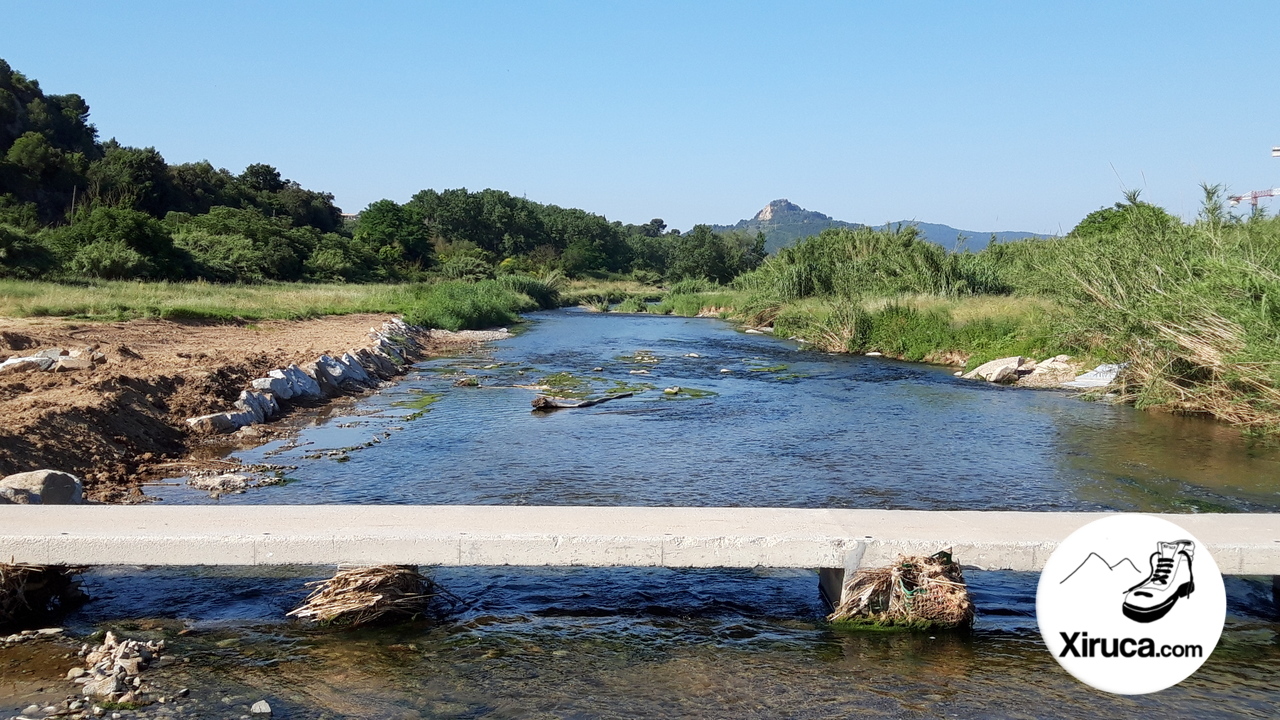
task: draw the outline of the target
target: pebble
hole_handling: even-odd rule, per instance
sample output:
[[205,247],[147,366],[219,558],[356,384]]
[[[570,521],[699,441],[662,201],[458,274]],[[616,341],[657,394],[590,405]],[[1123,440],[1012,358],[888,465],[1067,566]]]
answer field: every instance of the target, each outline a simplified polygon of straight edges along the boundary
[[39,714],[41,710],[39,706],[34,704],[25,708],[22,712],[23,715],[28,716],[33,716]]
[[250,712],[254,714],[272,714],[272,709],[268,702],[264,700],[259,700],[252,705]]

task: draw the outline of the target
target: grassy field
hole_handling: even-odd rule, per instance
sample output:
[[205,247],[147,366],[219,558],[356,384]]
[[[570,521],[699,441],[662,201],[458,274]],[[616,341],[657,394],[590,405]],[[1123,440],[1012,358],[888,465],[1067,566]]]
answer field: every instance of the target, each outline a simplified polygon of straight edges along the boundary
[[175,319],[229,320],[296,319],[327,315],[369,312],[404,312],[413,301],[404,285],[308,284],[296,283],[225,285],[196,282],[178,283],[122,281],[100,281],[72,284],[11,280],[0,280],[0,316],[13,317],[54,316],[94,320],[118,320],[146,317]]

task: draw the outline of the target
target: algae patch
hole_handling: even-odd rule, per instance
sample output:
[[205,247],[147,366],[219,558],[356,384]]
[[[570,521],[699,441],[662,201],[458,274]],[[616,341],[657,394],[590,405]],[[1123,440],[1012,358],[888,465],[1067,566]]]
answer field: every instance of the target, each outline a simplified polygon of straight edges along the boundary
[[403,400],[392,403],[393,407],[398,407],[413,410],[413,412],[404,417],[405,420],[415,420],[430,412],[430,407],[443,396],[438,393],[422,393],[416,398],[409,400]]

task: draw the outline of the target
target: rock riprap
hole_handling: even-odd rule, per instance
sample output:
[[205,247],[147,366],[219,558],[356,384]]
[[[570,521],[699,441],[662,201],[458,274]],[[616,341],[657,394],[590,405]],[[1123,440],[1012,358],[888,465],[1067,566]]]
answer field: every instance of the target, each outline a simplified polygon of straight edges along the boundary
[[429,332],[424,328],[409,325],[397,317],[370,331],[370,347],[352,350],[339,356],[322,355],[314,361],[268,372],[266,376],[250,381],[251,388],[241,392],[232,410],[188,419],[187,423],[193,431],[202,434],[218,434],[232,432],[242,427],[266,422],[280,413],[282,402],[296,403],[321,400],[349,392],[357,392],[378,387],[382,382],[400,374],[409,363],[409,358],[423,349],[414,337]]

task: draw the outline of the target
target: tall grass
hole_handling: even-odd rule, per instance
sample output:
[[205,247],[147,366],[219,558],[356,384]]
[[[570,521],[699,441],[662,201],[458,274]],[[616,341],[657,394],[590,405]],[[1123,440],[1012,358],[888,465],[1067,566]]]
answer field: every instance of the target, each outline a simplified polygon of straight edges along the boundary
[[540,308],[555,307],[559,294],[549,285],[532,277],[506,276],[495,280],[482,280],[477,282],[447,281],[412,286],[408,291],[410,305],[404,314],[405,320],[412,324],[451,330],[476,329],[512,324],[519,320],[519,313]]

